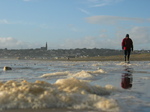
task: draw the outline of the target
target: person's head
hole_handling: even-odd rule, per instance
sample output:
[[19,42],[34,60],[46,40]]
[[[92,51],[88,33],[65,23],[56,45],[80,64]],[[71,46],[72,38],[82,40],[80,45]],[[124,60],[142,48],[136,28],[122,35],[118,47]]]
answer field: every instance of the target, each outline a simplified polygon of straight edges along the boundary
[[129,34],[126,34],[126,38],[129,38]]

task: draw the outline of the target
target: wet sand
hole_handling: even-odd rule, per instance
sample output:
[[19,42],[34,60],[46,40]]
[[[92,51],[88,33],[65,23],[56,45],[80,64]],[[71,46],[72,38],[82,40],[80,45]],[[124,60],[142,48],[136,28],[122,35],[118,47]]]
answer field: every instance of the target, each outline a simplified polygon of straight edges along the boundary
[[[12,109],[8,110],[1,110],[0,112],[96,112],[98,111],[90,110],[92,111],[88,110],[78,110],[64,109]],[[100,111],[98,112],[102,112],[104,111]]]
[[[116,55],[110,56],[104,56],[90,57],[84,57],[80,58],[82,57],[68,58],[70,59],[66,58],[62,58],[54,59],[55,58],[49,59],[27,59],[30,60],[47,61],[124,61],[124,54],[120,55]],[[150,61],[150,53],[145,53],[147,54],[131,54],[130,59],[130,61]],[[8,59],[10,58],[6,59],[0,58],[0,60],[19,60],[17,59]]]
[[[78,67],[81,67],[81,65],[85,65],[83,67],[87,68],[89,69],[91,73],[96,70],[97,72],[97,67],[102,66],[104,70],[108,71],[107,72],[104,76],[97,78],[99,79],[94,80],[91,78],[89,79],[92,79],[92,85],[101,85],[102,87],[106,85],[111,85],[119,89],[120,91],[122,88],[122,84],[121,86],[122,80],[122,75],[125,73],[131,73],[133,79],[132,84],[132,88],[128,90],[122,91],[124,92],[116,91],[110,93],[114,93],[109,96],[110,97],[114,99],[118,102],[119,106],[116,106],[125,111],[127,106],[129,112],[130,111],[142,110],[145,112],[149,112],[149,99],[150,91],[146,89],[148,88],[150,83],[150,79],[149,72],[150,74],[149,67],[150,63],[148,62],[131,62],[131,65],[126,64],[121,62],[95,62],[78,63],[80,66],[77,67],[68,63],[64,62],[61,66],[64,67],[63,65],[67,65],[65,67],[69,67],[70,66],[74,69],[78,70]],[[15,100],[16,96],[12,98],[14,99],[9,100],[10,98],[8,100],[8,104],[4,102],[3,110],[0,111],[1,112],[98,112],[96,111],[102,112],[104,111],[99,110],[91,110],[87,108],[86,109],[88,110],[82,110],[80,107],[80,110],[70,109],[60,107],[54,106],[52,106],[57,108],[35,109],[17,109],[19,106],[14,107],[10,107],[9,106],[9,102]],[[67,88],[68,88],[71,83],[75,84],[78,84],[72,81],[74,80],[70,80],[70,82],[72,82],[68,84],[68,80],[64,81],[66,82],[63,81]],[[54,103],[53,100],[49,100],[50,101],[45,103],[47,104]],[[81,77],[82,76],[83,72],[79,72],[77,72],[79,77],[79,73]],[[21,104],[21,100],[18,100],[17,104]],[[61,81],[60,81],[56,84],[62,85]],[[89,66],[94,68],[95,69],[90,70]],[[2,97],[5,99],[2,101],[6,101],[7,97]],[[48,93],[46,99],[50,97]],[[79,101],[79,106],[83,102]],[[129,105],[132,104],[134,105],[128,108]],[[91,109],[96,109],[94,105]],[[18,85],[19,84],[13,83],[13,87],[14,85]],[[73,99],[74,97],[76,102],[76,97],[72,96]],[[58,99],[54,104],[58,103]],[[4,106],[9,107],[8,110],[4,110],[8,108]],[[59,64],[56,66],[58,67],[61,65]],[[5,87],[10,87],[8,86],[7,86],[5,83]],[[89,85],[86,87],[91,88]],[[98,74],[101,76],[101,72]],[[86,77],[90,75],[86,74]],[[58,94],[63,92],[59,92],[58,90]],[[8,96],[12,96],[12,92],[11,94]],[[85,69],[81,68],[83,69],[81,70],[87,70]],[[35,96],[33,94],[32,98]],[[10,88],[7,90],[10,91]],[[16,95],[16,92],[13,94]],[[91,106],[91,103],[88,105]],[[48,107],[52,107],[50,106],[45,106]],[[85,72],[84,73],[88,73],[89,72]],[[93,74],[94,78],[95,74]],[[81,90],[84,90],[85,86],[84,88]],[[68,104],[70,105],[70,101]],[[11,109],[13,108],[17,108],[15,109]],[[54,75],[58,76],[57,74]],[[56,92],[52,92],[55,93],[56,95]],[[66,69],[63,70],[66,71]],[[82,99],[81,96],[80,99]],[[73,69],[68,69],[71,70]],[[96,89],[91,89],[94,90]],[[89,98],[84,98],[87,99]],[[125,103],[128,102],[127,104]],[[28,108],[30,107],[25,107]]]
[[[119,55],[107,56],[103,56],[91,57],[87,57],[79,58],[81,57],[71,58],[70,59],[64,58],[53,59],[50,61],[124,61],[124,55],[122,54],[123,55]],[[150,61],[150,53],[146,53],[148,54],[131,54],[130,59],[130,61]]]

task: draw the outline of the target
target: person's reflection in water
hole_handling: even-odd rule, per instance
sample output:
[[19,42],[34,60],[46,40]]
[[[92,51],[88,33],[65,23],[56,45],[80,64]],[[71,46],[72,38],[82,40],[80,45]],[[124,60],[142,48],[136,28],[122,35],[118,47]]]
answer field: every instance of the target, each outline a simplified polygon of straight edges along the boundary
[[130,68],[126,68],[125,71],[125,73],[123,73],[121,83],[121,87],[124,89],[131,89],[132,87],[132,83],[133,79],[132,74],[132,69]]

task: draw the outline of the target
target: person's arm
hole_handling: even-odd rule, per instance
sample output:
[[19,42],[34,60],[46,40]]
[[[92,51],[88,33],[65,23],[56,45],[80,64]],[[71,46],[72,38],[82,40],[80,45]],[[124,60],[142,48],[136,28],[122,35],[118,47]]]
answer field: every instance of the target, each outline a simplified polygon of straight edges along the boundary
[[133,41],[131,39],[131,49],[133,52]]
[[122,43],[122,49],[124,49],[125,43],[123,38]]

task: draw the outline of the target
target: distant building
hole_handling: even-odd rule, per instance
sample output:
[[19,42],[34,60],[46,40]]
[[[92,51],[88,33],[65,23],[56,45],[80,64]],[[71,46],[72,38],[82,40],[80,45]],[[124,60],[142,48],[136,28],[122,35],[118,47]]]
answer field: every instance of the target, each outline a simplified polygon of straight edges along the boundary
[[47,42],[46,41],[46,46],[45,47],[41,47],[41,50],[47,50],[48,48]]

